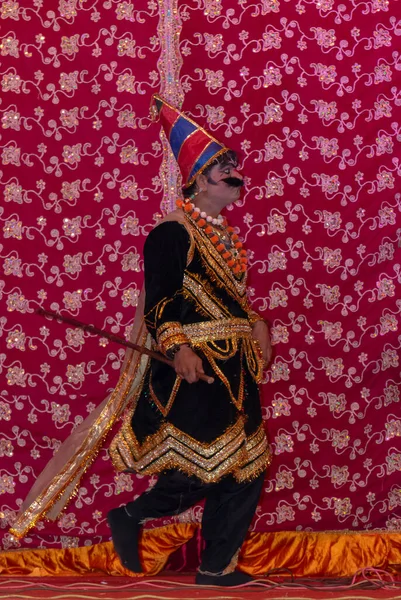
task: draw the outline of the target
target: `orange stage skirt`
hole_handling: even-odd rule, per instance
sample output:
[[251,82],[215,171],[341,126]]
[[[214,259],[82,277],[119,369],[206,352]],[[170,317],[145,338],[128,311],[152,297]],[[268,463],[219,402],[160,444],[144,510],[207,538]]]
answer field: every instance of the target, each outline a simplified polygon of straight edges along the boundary
[[[254,576],[262,576],[272,569],[287,568],[297,577],[339,577],[352,576],[360,569],[370,567],[386,569],[401,563],[401,533],[383,532],[291,532],[250,533],[243,547],[238,565],[240,569]],[[134,575],[122,567],[110,541],[96,545],[84,547],[59,549],[35,549],[4,552],[0,554],[0,575],[43,577],[48,576],[87,576],[91,574],[124,575]],[[140,552],[145,576],[155,575],[163,570],[171,553],[188,541],[196,534],[197,524],[178,523],[172,525],[143,531],[140,547]]]

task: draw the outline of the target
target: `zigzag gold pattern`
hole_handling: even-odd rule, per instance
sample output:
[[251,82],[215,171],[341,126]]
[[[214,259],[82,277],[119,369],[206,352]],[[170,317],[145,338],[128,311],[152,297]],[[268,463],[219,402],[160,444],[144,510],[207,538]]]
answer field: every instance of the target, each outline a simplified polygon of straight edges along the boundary
[[203,481],[209,483],[217,481],[226,474],[233,471],[246,460],[244,423],[242,417],[221,436],[209,444],[199,442],[170,423],[166,423],[158,432],[148,437],[144,444],[139,444],[131,426],[131,420],[128,415],[122,428],[113,441],[110,447],[110,455],[115,468],[120,471],[133,471],[148,475],[154,474],[166,469],[179,469],[190,475],[196,475]]
[[117,471],[133,471],[145,475],[151,475],[167,469],[178,469],[189,475],[195,475],[207,484],[218,481],[225,475],[231,472],[238,481],[242,481],[254,478],[271,463],[271,453],[262,424],[253,435],[247,438],[244,429],[244,421],[242,416],[218,438],[209,444],[199,442],[170,423],[166,423],[158,432],[148,437],[143,444],[139,443],[131,427],[132,411],[126,416],[123,426],[112,442],[109,451],[113,464]]

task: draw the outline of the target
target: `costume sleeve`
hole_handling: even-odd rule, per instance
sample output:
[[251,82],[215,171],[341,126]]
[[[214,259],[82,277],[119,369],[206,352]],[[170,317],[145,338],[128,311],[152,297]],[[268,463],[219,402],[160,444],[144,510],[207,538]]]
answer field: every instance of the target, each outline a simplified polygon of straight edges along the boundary
[[248,311],[248,318],[250,323],[252,327],[259,321],[261,321],[266,322],[264,318],[258,313],[249,307]]
[[152,336],[156,341],[162,353],[167,354],[170,349],[176,345],[190,342],[185,334],[180,321],[183,297],[181,292],[183,285],[184,271],[187,265],[187,257],[190,246],[190,238],[184,226],[174,221],[162,223],[149,234],[144,249],[145,291],[145,323]]
[[258,321],[262,321],[266,322],[266,320],[258,313],[252,308],[247,298],[244,308],[246,312],[251,326],[253,327]]

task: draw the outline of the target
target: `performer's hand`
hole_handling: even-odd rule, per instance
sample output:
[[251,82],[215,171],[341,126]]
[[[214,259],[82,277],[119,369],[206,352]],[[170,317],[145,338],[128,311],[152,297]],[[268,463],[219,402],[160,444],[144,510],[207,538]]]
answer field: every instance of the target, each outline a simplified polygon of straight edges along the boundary
[[272,349],[268,327],[264,321],[260,320],[255,323],[252,330],[252,335],[254,339],[258,342],[261,349],[263,358],[266,366],[270,363],[272,356]]
[[[174,367],[177,374],[189,383],[193,383],[199,381],[199,374],[204,374],[204,371],[201,358],[187,345],[182,345],[174,357]],[[209,384],[213,382],[213,378],[210,378]]]

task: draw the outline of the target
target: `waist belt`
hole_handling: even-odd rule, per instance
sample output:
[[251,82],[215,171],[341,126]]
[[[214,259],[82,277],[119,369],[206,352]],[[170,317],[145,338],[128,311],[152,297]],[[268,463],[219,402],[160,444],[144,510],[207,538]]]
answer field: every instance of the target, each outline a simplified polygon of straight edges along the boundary
[[183,327],[185,335],[190,339],[191,343],[195,345],[204,342],[226,339],[237,338],[250,338],[252,333],[252,328],[247,319],[239,318],[234,318],[230,319],[220,319],[185,325]]

